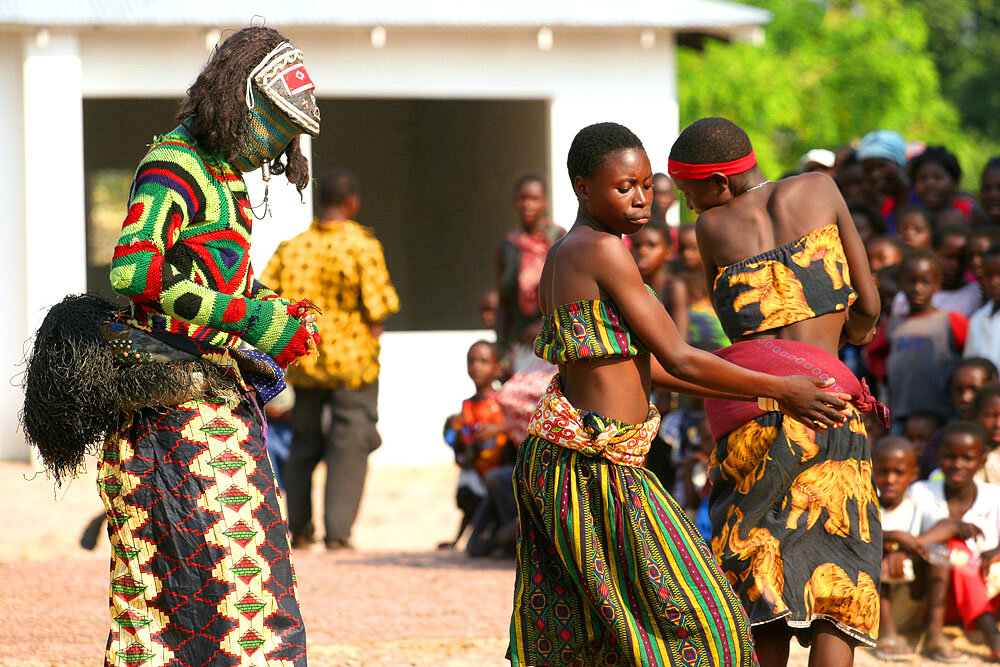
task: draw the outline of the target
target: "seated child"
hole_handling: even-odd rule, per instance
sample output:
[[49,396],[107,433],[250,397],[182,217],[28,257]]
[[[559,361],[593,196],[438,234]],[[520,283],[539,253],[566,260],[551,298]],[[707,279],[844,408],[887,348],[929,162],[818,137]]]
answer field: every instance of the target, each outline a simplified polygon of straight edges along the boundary
[[984,431],[985,462],[977,475],[978,480],[994,484],[1000,484],[1000,382],[993,381],[983,385],[978,391],[974,402],[975,412],[975,420]]
[[951,581],[930,579],[927,598],[929,603],[927,648],[930,652],[949,646],[942,630],[947,614],[959,618],[966,629],[978,629],[983,635],[990,650],[990,661],[1000,661],[1000,632],[997,627],[996,614],[1000,606],[998,597],[1000,573],[993,566],[1000,558],[1000,486],[978,481],[976,475],[985,462],[984,450],[985,434],[976,422],[961,420],[949,424],[943,432],[938,449],[938,459],[942,475],[912,484],[910,496],[917,509],[916,525],[920,533],[919,544],[925,551],[929,544],[948,544]]
[[930,300],[941,284],[940,258],[932,250],[918,249],[906,253],[900,268],[900,287],[909,305],[909,315],[890,317],[886,325],[880,328],[866,351],[866,364],[877,376],[884,367],[884,379],[888,385],[891,415],[896,419],[902,420],[919,411],[931,412],[947,419],[952,415],[948,391],[948,382],[961,356],[967,332],[967,320],[962,315],[934,308]]
[[467,355],[467,371],[476,388],[476,393],[470,398],[463,401],[461,413],[447,418],[444,434],[445,440],[455,451],[456,462],[461,467],[455,501],[464,514],[458,532],[453,541],[439,544],[439,548],[453,548],[469,524],[476,509],[487,496],[487,489],[482,477],[503,462],[506,452],[508,441],[503,413],[493,390],[493,384],[501,372],[498,349],[495,344],[480,340],[471,346]]
[[875,655],[885,660],[899,660],[912,657],[913,653],[906,641],[899,633],[919,621],[920,606],[912,590],[915,577],[914,562],[911,556],[901,545],[913,546],[914,519],[917,509],[906,490],[917,478],[917,454],[912,444],[904,437],[888,435],[878,439],[872,449],[872,465],[882,513],[883,545],[882,581],[880,589],[880,633]]

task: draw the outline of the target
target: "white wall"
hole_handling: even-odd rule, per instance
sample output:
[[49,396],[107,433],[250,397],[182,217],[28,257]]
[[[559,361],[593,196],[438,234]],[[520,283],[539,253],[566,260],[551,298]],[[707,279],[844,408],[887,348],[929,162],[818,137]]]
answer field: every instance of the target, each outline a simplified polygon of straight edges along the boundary
[[4,324],[0,328],[0,409],[0,460],[27,460],[28,454],[22,437],[17,431],[17,417],[23,398],[15,376],[23,369],[16,366],[24,356],[29,330],[26,287],[25,190],[23,106],[23,48],[20,36],[8,35],[0,39],[0,136],[4,137],[5,157],[0,163],[0,224],[3,230],[3,241],[0,245],[0,281],[5,287],[5,296],[0,302],[0,316]]

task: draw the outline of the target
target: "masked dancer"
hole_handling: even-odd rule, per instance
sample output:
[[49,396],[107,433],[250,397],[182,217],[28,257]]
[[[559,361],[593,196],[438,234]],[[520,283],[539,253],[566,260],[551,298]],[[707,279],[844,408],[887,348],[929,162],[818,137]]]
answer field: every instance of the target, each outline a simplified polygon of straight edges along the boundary
[[283,173],[300,191],[308,184],[308,168],[298,144],[298,134],[319,134],[319,113],[301,52],[274,29],[251,27],[237,31],[218,47],[190,89],[177,117],[181,125],[156,139],[137,169],[110,276],[114,290],[132,301],[127,312],[93,296],[69,297],[50,311],[37,335],[26,378],[25,430],[58,480],[77,471],[85,451],[100,442],[98,483],[107,513],[112,548],[110,606],[112,620],[104,664],[116,666],[306,665],[305,633],[298,604],[286,528],[265,446],[261,405],[283,388],[283,367],[314,349],[316,337],[308,302],[287,302],[255,280],[249,254],[253,213],[242,174],[262,168],[266,175]]

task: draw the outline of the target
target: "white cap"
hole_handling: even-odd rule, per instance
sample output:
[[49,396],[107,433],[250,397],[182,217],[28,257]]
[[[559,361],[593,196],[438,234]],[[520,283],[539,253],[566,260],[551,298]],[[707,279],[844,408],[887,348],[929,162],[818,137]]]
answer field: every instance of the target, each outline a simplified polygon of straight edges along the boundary
[[832,168],[835,164],[836,156],[834,152],[826,149],[811,149],[800,158],[799,163],[799,169],[802,170],[810,163],[816,163],[821,165],[826,168]]

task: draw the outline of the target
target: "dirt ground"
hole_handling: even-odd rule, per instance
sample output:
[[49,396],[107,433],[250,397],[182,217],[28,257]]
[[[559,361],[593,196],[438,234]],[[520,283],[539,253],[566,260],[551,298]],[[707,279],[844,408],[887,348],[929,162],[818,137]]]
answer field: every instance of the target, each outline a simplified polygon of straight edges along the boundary
[[[503,666],[514,574],[512,560],[469,560],[460,553],[437,551],[435,544],[452,536],[459,518],[452,501],[456,470],[451,466],[373,466],[354,537],[356,551],[331,553],[319,548],[294,552],[302,608],[308,633],[310,665],[321,667],[444,666]],[[53,484],[29,466],[0,463],[0,497],[9,499],[3,504],[0,537],[0,666],[20,667],[57,665],[73,667],[100,664],[109,626],[107,599],[109,547],[105,536],[93,552],[82,550],[77,541],[84,524],[100,510],[92,470],[67,488],[54,493]],[[986,649],[953,630],[957,646],[968,652],[968,665],[979,665]],[[863,667],[883,664],[865,650],[859,650],[856,664]],[[791,666],[806,667],[807,652],[794,645]],[[936,665],[919,659],[911,664]]]

